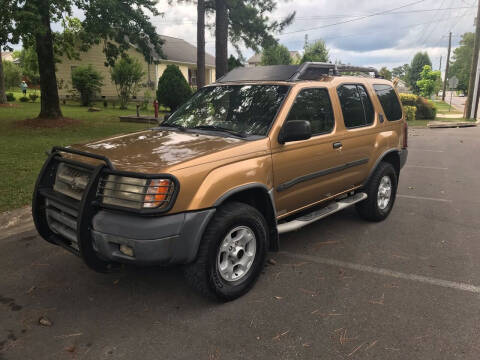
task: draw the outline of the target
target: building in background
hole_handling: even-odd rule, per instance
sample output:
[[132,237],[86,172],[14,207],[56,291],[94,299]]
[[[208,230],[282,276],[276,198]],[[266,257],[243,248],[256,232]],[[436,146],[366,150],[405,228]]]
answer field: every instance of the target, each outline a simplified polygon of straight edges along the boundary
[[[165,58],[160,58],[156,55],[152,55],[151,61],[147,62],[141,53],[132,48],[127,51],[128,55],[139,60],[143,66],[145,74],[143,85],[138,92],[137,97],[142,98],[146,90],[152,91],[156,90],[159,79],[168,65],[173,64],[178,66],[187,81],[192,87],[196,87],[197,71],[196,59],[197,50],[195,46],[182,39],[162,35],[161,37],[164,41],[162,49]],[[103,44],[93,46],[86,52],[80,52],[80,60],[66,58],[65,56],[60,58],[61,62],[56,64],[57,71],[56,72],[60,98],[67,98],[72,96],[72,70],[81,65],[92,65],[96,70],[102,74],[104,84],[98,96],[109,99],[118,97],[115,85],[111,80],[110,73],[110,68],[105,66],[106,58],[103,52]],[[206,67],[206,85],[215,81],[215,58],[211,55],[207,53],[205,57]]]

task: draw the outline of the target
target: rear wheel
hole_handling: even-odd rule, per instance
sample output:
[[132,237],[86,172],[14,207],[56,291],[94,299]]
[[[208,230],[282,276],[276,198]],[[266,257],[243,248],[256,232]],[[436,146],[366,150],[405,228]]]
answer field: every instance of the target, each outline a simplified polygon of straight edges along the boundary
[[361,202],[356,204],[356,208],[361,217],[370,221],[382,221],[388,216],[392,209],[395,201],[397,188],[397,175],[393,166],[389,163],[385,162],[381,162],[375,171],[365,188],[368,198]]
[[264,265],[267,251],[268,234],[266,221],[258,210],[246,204],[237,202],[230,202],[219,208],[204,233],[196,260],[191,264],[185,266],[185,276],[190,285],[204,295],[210,298],[222,301],[234,300],[249,291],[256,281]]

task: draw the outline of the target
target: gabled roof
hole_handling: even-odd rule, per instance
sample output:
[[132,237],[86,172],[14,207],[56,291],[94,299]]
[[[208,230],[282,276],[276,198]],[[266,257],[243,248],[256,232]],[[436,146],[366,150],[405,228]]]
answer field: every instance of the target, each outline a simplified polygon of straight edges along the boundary
[[[159,36],[165,41],[162,46],[162,50],[166,60],[176,62],[188,64],[197,64],[197,47],[182,39],[163,35]],[[215,57],[207,53],[205,55],[205,61],[206,65],[211,67],[215,67]],[[158,58],[157,60],[163,60]]]

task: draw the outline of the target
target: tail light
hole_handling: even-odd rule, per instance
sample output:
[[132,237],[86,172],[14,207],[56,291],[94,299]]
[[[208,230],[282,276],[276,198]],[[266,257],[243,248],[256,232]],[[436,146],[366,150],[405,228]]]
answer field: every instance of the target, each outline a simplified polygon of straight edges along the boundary
[[405,120],[404,125],[404,131],[403,142],[403,146],[402,146],[404,149],[408,147],[408,124]]

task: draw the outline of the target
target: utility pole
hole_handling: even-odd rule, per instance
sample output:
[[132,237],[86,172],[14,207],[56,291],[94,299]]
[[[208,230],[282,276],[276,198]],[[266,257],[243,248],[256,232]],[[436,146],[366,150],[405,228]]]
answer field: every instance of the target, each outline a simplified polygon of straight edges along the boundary
[[442,67],[442,55],[440,56],[439,67],[439,71],[441,71]]
[[197,89],[200,89],[206,85],[205,52],[205,4],[204,0],[198,0],[197,5]]
[[464,117],[468,118],[472,116],[472,108],[477,99],[473,97],[475,91],[475,87],[479,84],[475,84],[476,72],[477,67],[479,58],[480,38],[480,1],[478,4],[476,22],[476,29],[474,41],[473,55],[472,60],[469,82],[468,89],[468,95],[467,100],[465,106],[465,110]]
[[442,101],[446,100],[445,99],[447,85],[449,66],[449,62],[451,50],[451,42],[452,34],[450,31],[449,36],[449,42],[447,55],[446,68],[445,73],[443,90],[442,97]]

